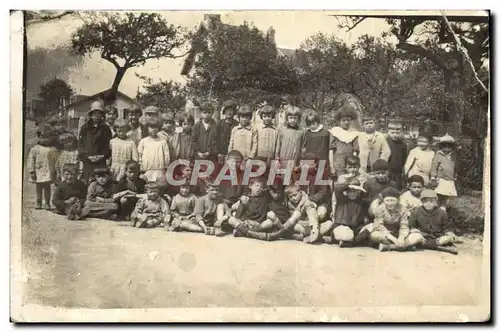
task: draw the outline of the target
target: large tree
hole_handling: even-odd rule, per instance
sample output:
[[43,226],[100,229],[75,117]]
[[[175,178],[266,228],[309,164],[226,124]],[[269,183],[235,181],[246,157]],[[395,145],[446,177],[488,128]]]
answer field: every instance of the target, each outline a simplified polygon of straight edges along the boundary
[[145,91],[137,93],[137,100],[143,105],[153,105],[159,107],[160,109],[174,114],[184,109],[186,102],[187,94],[186,87],[172,81],[162,81],[155,83],[150,79],[143,76],[138,76],[144,81],[143,90]]
[[185,43],[185,32],[182,27],[169,24],[161,15],[154,13],[104,13],[94,17],[92,21],[88,21],[72,35],[72,47],[75,53],[83,55],[99,52],[101,57],[114,65],[116,72],[107,101],[113,101],[116,97],[116,92],[127,70],[133,67],[143,65],[148,59],[174,58],[183,56],[183,54],[175,54],[174,52],[179,51]]
[[55,111],[63,106],[63,101],[68,102],[70,98],[73,94],[73,90],[69,84],[63,80],[58,78],[55,78],[48,81],[40,86],[40,91],[38,95],[41,100],[46,111]]

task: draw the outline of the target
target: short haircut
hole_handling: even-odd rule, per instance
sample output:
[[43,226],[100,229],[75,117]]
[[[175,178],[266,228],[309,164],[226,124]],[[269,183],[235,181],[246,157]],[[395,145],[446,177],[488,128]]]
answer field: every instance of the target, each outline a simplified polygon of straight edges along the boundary
[[362,120],[363,124],[365,122],[376,122],[376,118],[374,116],[366,115],[368,116],[364,116]]
[[133,160],[129,160],[125,165],[125,170],[132,168],[138,172],[140,168],[139,164],[138,162]]
[[284,192],[288,197],[289,195],[300,191],[300,187],[296,184],[289,184],[291,185],[287,185]]
[[219,190],[219,186],[212,181],[208,180],[206,180],[205,183],[206,189],[208,190],[210,189],[215,190]]
[[227,154],[227,158],[232,157],[237,157],[241,159],[243,159],[244,158],[242,153],[240,151],[236,150],[232,150]]
[[147,182],[145,186],[145,189],[148,190],[160,190],[160,185],[156,182]]
[[96,168],[93,173],[95,174],[93,175],[99,175],[101,176],[106,175],[110,175],[111,173],[109,168],[105,167],[99,167],[101,168]]
[[152,119],[148,119],[147,124],[148,128],[160,128],[161,126],[160,121],[156,118],[150,118]]
[[276,109],[272,106],[268,105],[265,105],[259,112],[259,116],[262,118],[263,115],[270,115],[268,116],[274,117],[276,113]]
[[336,120],[339,121],[343,118],[350,118],[351,120],[355,120],[357,119],[357,115],[356,111],[352,107],[348,105],[344,105],[338,112],[335,117]]
[[372,166],[372,170],[376,172],[379,171],[385,171],[389,170],[389,165],[387,161],[382,159],[379,159],[375,161]]
[[64,164],[62,170],[63,173],[67,172],[73,174],[77,174],[79,169],[77,164],[76,164],[66,163],[68,164]]
[[318,113],[316,111],[312,110],[308,112],[305,118],[305,124],[308,126],[314,123],[320,123],[320,117]]
[[175,124],[175,120],[173,115],[172,114],[167,112],[168,113],[164,113],[161,115],[161,119],[162,123],[168,123]]
[[357,166],[359,167],[360,165],[360,161],[359,157],[352,155],[345,157],[345,163],[346,165]]
[[130,129],[130,125],[129,124],[126,120],[122,119],[118,119],[114,124],[114,127],[117,129],[123,129],[127,130]]
[[388,129],[401,129],[403,128],[403,124],[402,120],[398,119],[392,119],[388,124]]
[[426,138],[430,144],[433,140],[433,137],[431,133],[427,132],[421,132],[421,133],[419,132],[417,140],[420,138]]
[[115,106],[111,105],[107,105],[106,107],[105,105],[104,111],[107,115],[107,113],[111,113],[115,115],[117,118],[118,116],[118,110]]
[[410,186],[411,183],[417,182],[422,184],[423,186],[425,183],[423,177],[419,175],[413,175],[409,177],[407,182]]
[[214,111],[214,107],[211,102],[206,102],[202,104],[200,108],[201,112],[207,112],[212,114]]
[[60,141],[64,144],[68,143],[72,143],[76,144],[77,143],[77,139],[76,136],[70,133],[64,133],[59,136]]
[[49,124],[52,125],[61,124],[65,123],[65,119],[62,117],[58,115],[53,115],[49,120]]
[[178,122],[181,127],[185,122],[191,124],[193,126],[195,121],[193,116],[191,115],[179,114],[178,117]]
[[263,177],[258,177],[254,178],[251,178],[249,182],[249,186],[251,186],[255,183],[259,183],[263,185],[264,186],[266,185],[267,179]]

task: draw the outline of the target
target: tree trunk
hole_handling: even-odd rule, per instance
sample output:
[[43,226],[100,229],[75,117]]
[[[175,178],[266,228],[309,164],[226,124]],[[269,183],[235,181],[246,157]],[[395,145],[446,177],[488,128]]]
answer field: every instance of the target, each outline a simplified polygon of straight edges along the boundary
[[116,99],[118,88],[128,68],[129,67],[119,67],[117,70],[111,89],[110,89],[108,94],[105,96],[105,100],[104,100],[106,105],[114,103]]

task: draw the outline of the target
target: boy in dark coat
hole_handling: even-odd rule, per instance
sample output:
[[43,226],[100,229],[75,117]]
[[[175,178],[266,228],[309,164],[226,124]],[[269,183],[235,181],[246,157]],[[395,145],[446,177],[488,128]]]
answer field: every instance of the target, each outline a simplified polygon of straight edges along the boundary
[[391,120],[388,125],[387,142],[391,151],[391,153],[388,161],[389,165],[390,179],[396,183],[396,187],[399,191],[403,189],[403,180],[404,166],[406,159],[408,155],[408,147],[402,135],[402,122],[399,120]]
[[62,168],[63,181],[57,186],[52,199],[52,203],[56,209],[56,213],[66,215],[71,220],[75,220],[83,218],[87,212],[88,213],[87,209],[82,209],[86,198],[87,188],[83,182],[77,179],[78,171],[78,165],[74,164],[65,164]]

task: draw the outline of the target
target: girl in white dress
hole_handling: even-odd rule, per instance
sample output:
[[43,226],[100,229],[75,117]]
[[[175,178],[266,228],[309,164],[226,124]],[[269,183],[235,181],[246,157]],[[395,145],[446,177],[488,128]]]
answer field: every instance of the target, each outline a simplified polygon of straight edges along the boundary
[[170,163],[170,159],[169,146],[166,140],[162,139],[158,135],[161,125],[158,119],[152,119],[148,120],[148,128],[149,136],[144,138],[139,142],[138,149],[139,162],[141,169],[143,179],[149,182],[156,182],[163,181],[165,178],[166,169]]

